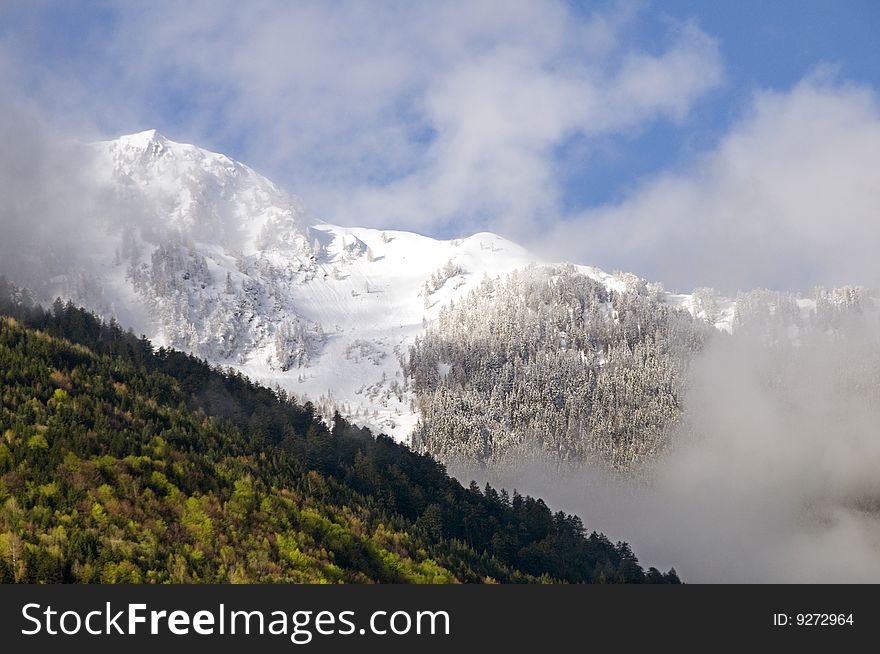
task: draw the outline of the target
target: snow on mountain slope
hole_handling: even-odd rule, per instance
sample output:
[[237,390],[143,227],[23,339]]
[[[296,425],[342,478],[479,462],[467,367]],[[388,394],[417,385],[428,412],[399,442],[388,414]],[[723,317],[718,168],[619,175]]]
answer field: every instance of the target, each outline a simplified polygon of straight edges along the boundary
[[43,291],[44,298],[67,297],[144,334],[157,344],[190,351],[215,363],[232,366],[265,383],[277,385],[329,413],[335,406],[358,421],[405,440],[416,420],[400,365],[411,343],[444,304],[469,292],[486,276],[503,275],[536,260],[522,248],[496,235],[483,233],[452,241],[440,241],[410,233],[341,227],[309,221],[300,203],[251,169],[223,155],[168,140],[154,129],[91,145],[94,179],[100,191],[88,266],[62,270]]
[[192,240],[250,254],[282,241],[292,248],[302,244],[307,235],[301,205],[269,181],[246,166],[223,155],[168,140],[154,129],[93,145],[97,153],[95,172],[98,182],[106,185],[111,199],[124,209],[129,227],[139,222],[148,232],[172,228]]
[[[324,340],[319,351],[305,366],[285,371],[267,364],[271,359],[270,347],[258,349],[239,367],[250,376],[284,387],[299,396],[319,400],[320,405],[340,404],[340,409],[358,422],[368,424],[403,440],[408,436],[416,421],[400,364],[413,338],[423,331],[423,320],[433,320],[443,304],[474,289],[485,275],[502,275],[533,260],[522,248],[490,233],[453,241],[438,241],[411,233],[317,225],[312,228],[322,248],[315,260],[317,274],[291,289],[292,303],[301,317],[323,326]],[[435,289],[431,285],[431,277],[442,278],[444,267],[449,274]]]
[[[231,366],[266,384],[278,385],[327,414],[335,408],[355,420],[406,441],[417,420],[402,366],[411,343],[439,314],[441,307],[464,298],[488,276],[493,278],[541,262],[523,248],[496,235],[485,232],[457,240],[441,241],[411,233],[340,227],[310,220],[299,202],[253,170],[225,156],[169,140],[152,130],[89,145],[98,200],[90,235],[88,256],[53,262],[53,274],[40,293],[45,301],[60,294],[147,335],[154,343],[190,351],[214,363]],[[662,294],[666,301],[728,332],[733,328],[736,304],[703,288],[690,295]],[[618,293],[643,280],[631,274],[610,275],[595,268],[578,265],[577,270]]]

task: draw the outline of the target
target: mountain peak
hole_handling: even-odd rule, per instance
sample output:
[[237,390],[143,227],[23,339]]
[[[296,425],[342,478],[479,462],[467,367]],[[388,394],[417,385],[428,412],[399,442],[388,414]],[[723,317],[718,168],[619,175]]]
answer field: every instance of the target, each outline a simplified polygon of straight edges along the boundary
[[151,129],[122,136],[105,143],[108,147],[120,153],[125,159],[152,160],[163,158],[179,149],[179,145],[168,139],[155,129]]
[[167,145],[169,141],[155,128],[119,137],[118,141],[122,142],[133,147],[147,149],[152,146],[158,145],[163,146]]

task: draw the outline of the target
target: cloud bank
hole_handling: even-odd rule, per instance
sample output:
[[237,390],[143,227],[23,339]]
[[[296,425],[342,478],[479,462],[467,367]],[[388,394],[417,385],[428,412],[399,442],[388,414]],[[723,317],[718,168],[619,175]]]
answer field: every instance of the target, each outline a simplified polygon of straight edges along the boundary
[[[40,65],[39,41],[31,33],[3,34],[6,52],[22,70],[22,84],[71,122],[73,115],[126,132],[157,126],[172,138],[215,148],[231,143],[236,155],[303,197],[315,216],[331,221],[460,234],[491,228],[520,239],[532,238],[534,225],[559,215],[561,190],[555,151],[573,140],[635,132],[657,121],[684,122],[693,104],[720,85],[724,76],[717,43],[694,24],[666,21],[661,44],[646,51],[633,39],[633,25],[641,13],[635,3],[623,3],[589,14],[568,3],[488,0],[478,3],[338,2],[155,2],[107,7],[105,20],[90,23],[80,43],[68,45],[73,54],[51,71]],[[53,11],[39,4],[46,19],[60,20]],[[173,124],[154,124],[157,115]]]
[[579,514],[588,527],[632,543],[643,564],[667,569],[674,565],[685,581],[699,583],[863,583],[880,581],[880,482],[875,469],[880,456],[880,342],[876,322],[855,322],[833,336],[815,334],[796,348],[786,344],[771,346],[751,336],[718,337],[694,363],[685,400],[685,419],[672,435],[673,448],[654,464],[650,478],[636,481],[610,477],[591,467],[561,471],[555,466],[530,465],[523,468],[477,473],[472,470],[457,470],[460,479],[476,478],[543,497],[551,507]]
[[620,204],[593,209],[559,222],[545,240],[546,251],[615,268],[630,270],[685,290],[698,285],[714,286],[728,292],[761,286],[809,290],[813,285],[880,284],[880,268],[876,252],[880,235],[880,102],[873,89],[842,83],[822,72],[809,76],[789,91],[756,93],[750,110],[712,150],[701,155],[685,172],[671,172],[645,182]]
[[[158,127],[172,138],[230,152],[302,197],[315,219],[456,236],[487,229],[542,248],[548,257],[631,271],[681,289],[712,285],[728,292],[756,286],[805,289],[815,284],[879,283],[871,245],[879,240],[880,109],[874,89],[847,84],[822,67],[790,89],[756,91],[751,99],[730,99],[734,122],[710,149],[692,156],[681,166],[636,183],[620,203],[580,209],[565,205],[572,163],[559,153],[566,148],[603,149],[664,123],[686,127],[696,105],[724,85],[725,73],[718,42],[692,22],[656,21],[662,33],[648,48],[637,34],[648,13],[635,3],[614,4],[589,13],[566,2],[488,1],[477,3],[325,2],[162,2],[108,6],[70,42],[41,26],[66,19],[61,8],[39,3],[13,3],[5,10],[18,31],[0,30],[0,58],[9,71],[7,89],[38,99],[57,120],[86,138]],[[43,52],[53,46],[70,52],[47,67]]]
[[[53,276],[66,272],[79,261],[87,259],[97,246],[96,241],[99,212],[95,211],[98,200],[98,188],[90,178],[88,152],[69,140],[68,135],[47,122],[39,107],[20,98],[8,96],[0,99],[0,242],[0,272],[33,289],[42,288]],[[4,77],[0,69],[0,85]]]

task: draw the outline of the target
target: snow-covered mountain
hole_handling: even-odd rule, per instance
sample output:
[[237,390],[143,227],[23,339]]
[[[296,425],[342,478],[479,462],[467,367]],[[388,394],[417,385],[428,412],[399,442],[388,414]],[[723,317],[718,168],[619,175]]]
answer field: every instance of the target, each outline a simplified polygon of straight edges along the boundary
[[[526,268],[548,271],[550,267],[518,245],[488,232],[446,242],[406,232],[335,226],[310,219],[299,202],[255,171],[225,156],[169,140],[152,130],[89,146],[92,177],[97,188],[93,222],[89,256],[72,259],[73,265],[55,261],[51,276],[40,292],[44,300],[59,294],[147,335],[154,343],[190,351],[215,363],[231,366],[266,384],[279,386],[326,412],[337,408],[352,419],[406,441],[419,420],[411,379],[405,371],[411,347],[452,303],[460,304],[477,290],[493,288],[483,283]],[[736,303],[704,290],[688,295],[672,295],[652,285],[651,298],[670,308],[683,307],[696,319],[730,332],[734,323]],[[568,269],[619,295],[648,285],[630,274],[611,275],[592,267],[576,266]],[[597,305],[613,312],[618,308],[604,300]]]
[[536,260],[524,249],[496,235],[483,233],[457,240],[439,241],[412,233],[341,227],[310,220],[297,200],[248,167],[225,156],[169,140],[152,130],[90,145],[92,176],[99,190],[94,223],[89,258],[71,267],[60,265],[40,293],[45,301],[58,293],[148,336],[154,343],[190,351],[215,363],[232,366],[263,382],[279,386],[326,411],[335,406],[358,421],[405,440],[416,421],[400,364],[411,342],[437,314],[441,306],[475,288],[485,276],[501,276]]

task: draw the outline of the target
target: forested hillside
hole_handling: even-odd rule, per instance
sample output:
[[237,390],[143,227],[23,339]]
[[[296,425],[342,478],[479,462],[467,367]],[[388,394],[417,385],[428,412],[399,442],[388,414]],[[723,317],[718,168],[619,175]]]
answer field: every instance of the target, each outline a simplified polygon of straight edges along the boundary
[[587,533],[578,517],[553,512],[539,499],[458,484],[435,460],[351,425],[337,415],[329,429],[309,404],[301,407],[285,396],[174,350],[153,350],[151,344],[70,305],[56,304],[50,312],[33,305],[24,292],[0,280],[0,581],[18,582],[678,582],[676,573],[644,572],[627,543],[612,544],[605,536]]
[[439,317],[412,346],[407,367],[421,418],[413,436],[414,447],[450,463],[509,465],[535,458],[560,464],[589,462],[628,472],[653,459],[662,450],[671,424],[679,418],[685,371],[691,357],[714,330],[708,323],[664,302],[662,291],[633,276],[625,292],[615,291],[570,266],[532,266],[501,279],[488,280],[461,302],[444,307]]

